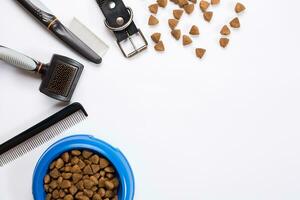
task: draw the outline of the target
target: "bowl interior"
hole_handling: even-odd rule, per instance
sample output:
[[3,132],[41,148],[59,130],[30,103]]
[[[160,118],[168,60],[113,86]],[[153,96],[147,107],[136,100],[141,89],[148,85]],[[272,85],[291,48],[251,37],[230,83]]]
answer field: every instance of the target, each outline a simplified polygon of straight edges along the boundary
[[36,166],[33,177],[33,194],[35,200],[45,200],[46,194],[44,190],[44,184],[43,180],[49,169],[50,164],[62,154],[62,153],[76,149],[81,150],[89,150],[107,159],[115,169],[120,182],[120,185],[118,189],[118,196],[120,200],[132,200],[134,196],[134,177],[130,166],[124,155],[117,149],[106,143],[91,136],[85,135],[79,135],[75,136],[71,136],[60,140],[48,148],[45,152],[41,157]]

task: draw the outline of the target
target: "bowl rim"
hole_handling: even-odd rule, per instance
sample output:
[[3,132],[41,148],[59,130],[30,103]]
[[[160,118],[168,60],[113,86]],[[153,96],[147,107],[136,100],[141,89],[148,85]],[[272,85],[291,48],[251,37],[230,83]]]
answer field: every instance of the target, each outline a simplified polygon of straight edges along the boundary
[[32,190],[33,196],[35,200],[45,200],[44,182],[44,178],[52,161],[64,152],[69,151],[73,149],[87,149],[98,153],[104,157],[108,159],[115,168],[119,176],[121,186],[118,194],[120,200],[133,200],[135,191],[135,184],[133,172],[131,166],[126,158],[119,149],[115,148],[109,144],[90,135],[73,135],[64,138],[57,141],[49,147],[47,149],[42,155],[36,165],[33,175],[32,186]]

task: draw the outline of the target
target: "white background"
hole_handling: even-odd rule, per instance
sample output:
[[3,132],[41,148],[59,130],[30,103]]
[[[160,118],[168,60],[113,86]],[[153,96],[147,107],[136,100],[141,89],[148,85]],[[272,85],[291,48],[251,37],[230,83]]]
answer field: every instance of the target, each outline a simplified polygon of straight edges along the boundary
[[[42,0],[66,25],[75,16],[102,38],[110,47],[101,65],[95,65],[83,59],[48,33],[14,1],[0,0],[0,32],[1,44],[17,50],[47,63],[54,52],[74,58],[85,65],[85,70],[72,100],[81,102],[89,113],[88,126],[83,126],[75,131],[91,134],[110,143],[123,151],[132,165],[136,180],[136,200],[145,200],[189,199],[196,200],[295,200],[300,198],[300,148],[299,144],[300,94],[300,67],[299,58],[300,46],[299,9],[300,3],[296,0],[283,1],[275,0],[242,0],[248,10],[240,16],[241,28],[231,33],[229,47],[225,50],[218,47],[219,31],[221,26],[237,15],[233,12],[235,1],[229,0],[221,0],[222,4],[210,9],[216,13],[210,25],[201,18],[198,6],[192,16],[184,16],[179,25],[183,32],[187,33],[190,26],[196,23],[200,28],[201,34],[200,38],[195,38],[192,46],[185,48],[170,36],[167,21],[174,6],[171,2],[168,8],[159,11],[160,25],[154,28],[146,26],[149,15],[147,8],[152,0],[126,0],[126,4],[133,8],[135,15],[135,21],[149,39],[150,46],[148,50],[132,59],[124,59],[114,41],[114,36],[104,27],[102,14],[94,1],[70,0]],[[0,67],[0,138],[2,142],[26,129],[62,108],[62,104],[38,92],[40,81],[38,76],[14,68],[1,62]],[[31,199],[31,178],[36,161],[49,144],[47,144],[10,165],[0,170],[0,188],[1,200]],[[166,46],[166,52],[161,54],[154,51],[152,42],[148,36],[155,31],[163,32],[162,38]],[[200,60],[194,56],[194,47],[203,47],[208,49],[204,59]]]

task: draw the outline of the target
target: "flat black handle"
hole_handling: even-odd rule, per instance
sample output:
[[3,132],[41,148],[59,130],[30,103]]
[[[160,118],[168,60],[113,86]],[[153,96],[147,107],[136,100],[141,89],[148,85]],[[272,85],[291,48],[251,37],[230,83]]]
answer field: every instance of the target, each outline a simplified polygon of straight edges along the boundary
[[38,7],[37,5],[32,2],[38,3],[39,6],[43,5],[42,4],[42,3],[36,0],[32,1],[28,0],[17,0],[20,4],[34,16],[43,24],[47,27],[49,27],[49,25],[57,18],[52,14],[50,13],[46,7],[42,6],[42,8]]
[[51,13],[46,6],[45,6],[38,0],[16,0],[27,10],[45,26],[47,27],[47,29],[54,33],[58,38],[64,42],[70,47],[77,52],[87,59],[97,64],[101,63],[102,62],[102,58],[93,50],[83,42],[75,35],[69,30],[52,14]]

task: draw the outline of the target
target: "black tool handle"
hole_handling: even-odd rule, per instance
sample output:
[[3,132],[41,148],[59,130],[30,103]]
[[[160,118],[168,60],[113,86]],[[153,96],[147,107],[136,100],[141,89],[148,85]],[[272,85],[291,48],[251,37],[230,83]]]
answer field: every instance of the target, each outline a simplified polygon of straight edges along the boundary
[[25,8],[34,16],[43,24],[47,27],[49,27],[51,24],[56,18],[51,12],[48,8],[43,5],[40,1],[36,0],[16,0]]
[[57,20],[51,27],[51,31],[60,39],[64,41],[66,44],[74,49],[86,58],[92,61],[93,62],[98,64],[102,62],[102,58],[98,55],[90,48],[84,43],[72,32],[67,28],[59,21]]
[[88,114],[80,103],[73,103],[67,107],[62,110],[51,116],[39,123],[25,131],[11,139],[0,145],[0,155],[5,153],[11,149],[24,142],[30,138],[35,136],[45,130],[64,119],[76,112],[81,111],[86,115],[84,116],[88,116]]
[[45,26],[47,27],[47,29],[54,33],[58,38],[64,42],[70,47],[87,59],[97,64],[101,63],[102,62],[102,58],[94,51],[69,30],[57,19],[55,15],[51,14],[51,11],[38,0],[16,0],[27,10]]

